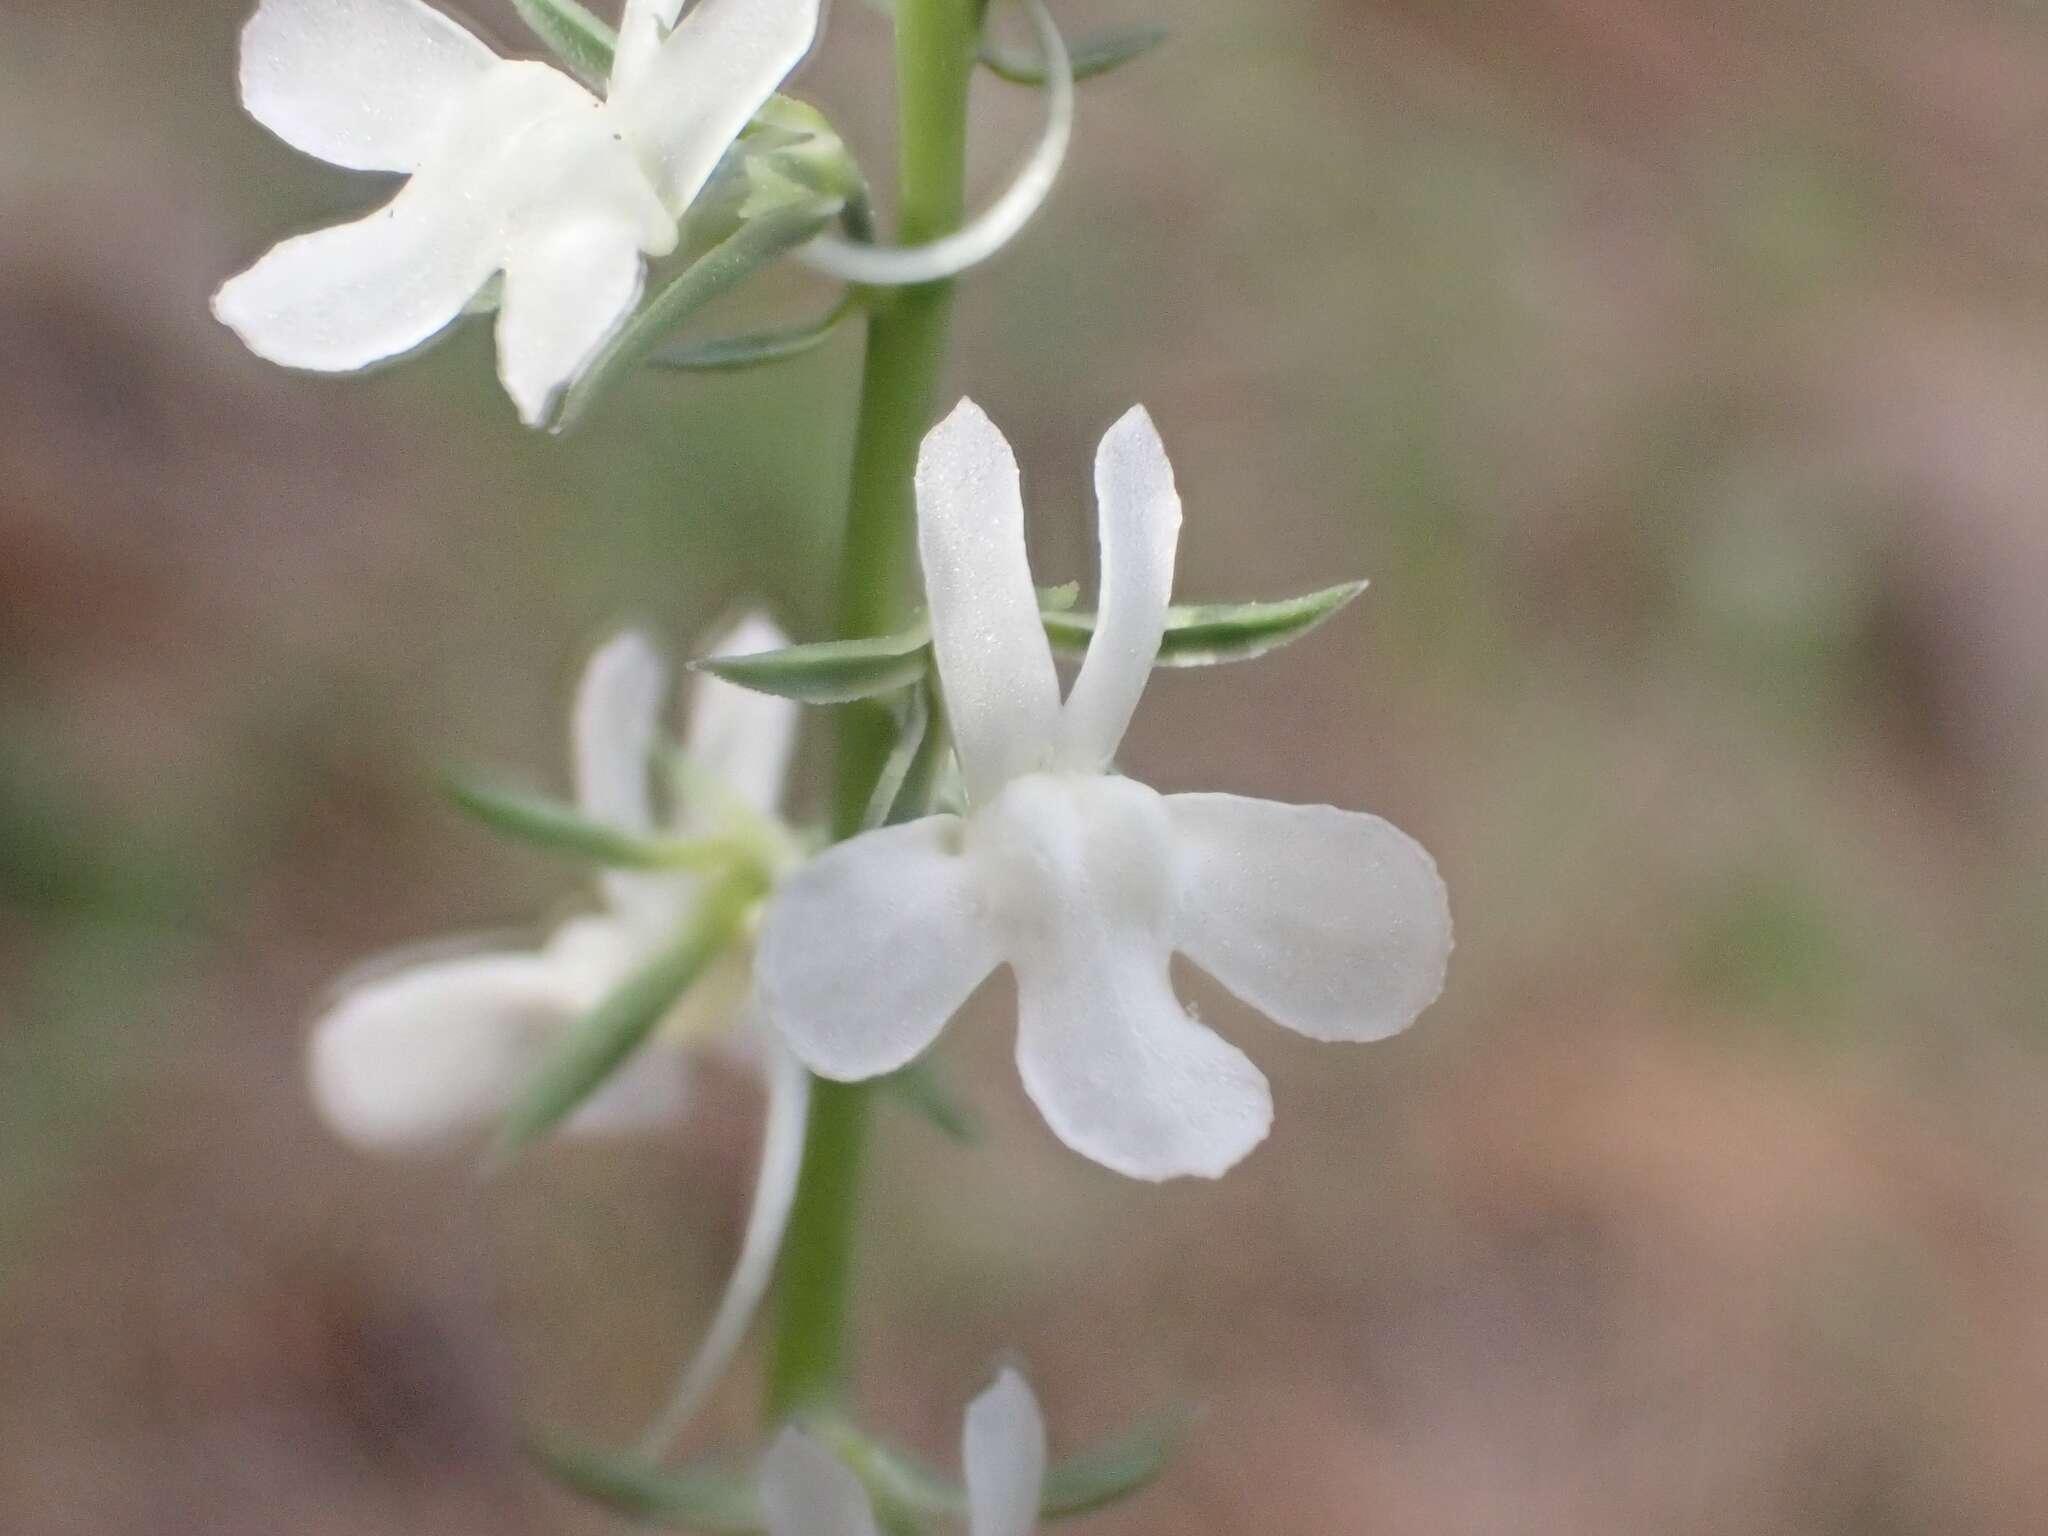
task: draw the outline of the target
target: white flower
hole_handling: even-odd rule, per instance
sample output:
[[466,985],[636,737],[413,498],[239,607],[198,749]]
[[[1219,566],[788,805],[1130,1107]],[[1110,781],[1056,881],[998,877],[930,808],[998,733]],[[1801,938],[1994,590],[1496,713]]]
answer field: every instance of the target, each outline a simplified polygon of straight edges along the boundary
[[[607,872],[601,877],[602,910],[565,921],[538,949],[474,951],[400,965],[346,987],[313,1028],[310,1065],[315,1104],[337,1132],[360,1145],[394,1147],[441,1139],[487,1126],[511,1106],[552,1051],[604,996],[673,941],[701,893],[702,874]],[[631,834],[712,832],[701,797],[684,798],[673,828],[658,828],[649,784],[667,685],[663,662],[645,637],[629,633],[604,645],[586,665],[571,729],[577,797],[583,814]],[[685,995],[676,1018],[587,1102],[569,1124],[582,1131],[640,1128],[679,1111],[685,1086],[684,1054],[700,1035],[736,1024],[746,1012],[750,959],[741,946]],[[683,750],[690,767],[729,789],[751,814],[775,814],[797,725],[795,706],[704,676],[696,684]],[[785,643],[773,624],[756,616],[737,625],[723,646],[755,651]]]
[[528,425],[544,421],[552,401],[633,312],[642,291],[645,259],[675,250],[679,220],[752,116],[805,55],[817,30],[819,0],[700,0],[678,25],[682,0],[628,0],[605,99],[545,63],[501,59],[463,27],[418,0],[263,0],[242,36],[241,92],[248,111],[294,147],[343,167],[404,173],[410,178],[390,203],[365,219],[284,241],[216,294],[214,312],[263,358],[320,372],[355,370],[413,349],[453,322],[499,272],[504,278],[497,325],[500,377]]
[[[1028,1536],[1037,1523],[1047,1458],[1046,1434],[1039,1408],[1026,1382],[1008,1369],[968,1409],[962,1436],[970,1536]],[[878,1536],[878,1528],[866,1491],[856,1475],[824,1446],[800,1429],[785,1429],[761,1465],[760,1493],[768,1536]]]
[[1169,983],[1169,957],[1182,952],[1239,997],[1295,1030],[1325,1042],[1377,1040],[1403,1029],[1440,993],[1451,940],[1446,894],[1428,853],[1386,821],[1360,813],[1217,794],[1163,795],[1108,770],[1162,641],[1181,513],[1171,469],[1148,415],[1136,408],[1104,436],[1096,461],[1101,553],[1100,617],[1084,662],[1063,704],[1026,561],[1019,474],[1007,443],[979,408],[966,401],[925,439],[917,471],[919,539],[937,666],[967,792],[966,816],[940,815],[863,834],[826,852],[781,885],[761,928],[756,980],[766,1012],[801,1060],[823,1076],[854,1081],[891,1071],[915,1058],[995,966],[1009,964],[1018,990],[1017,1058],[1025,1087],[1057,1135],[1076,1151],[1131,1177],[1220,1176],[1267,1134],[1272,1108],[1266,1079],[1242,1053],[1188,1015]]

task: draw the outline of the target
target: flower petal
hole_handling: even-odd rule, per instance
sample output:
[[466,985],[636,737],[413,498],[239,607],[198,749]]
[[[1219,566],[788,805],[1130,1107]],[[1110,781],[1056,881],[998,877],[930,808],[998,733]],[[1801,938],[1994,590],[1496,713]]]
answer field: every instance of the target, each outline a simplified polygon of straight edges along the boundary
[[1097,770],[1107,766],[1117,750],[1148,679],[1162,639],[1171,592],[1182,509],[1170,464],[1151,418],[1141,406],[1132,408],[1100,441],[1095,467],[1100,549],[1100,589],[1097,624],[1082,666],[1064,705],[1065,760],[1075,768]]
[[971,1536],[1029,1536],[1037,1524],[1047,1458],[1047,1440],[1042,1415],[1030,1388],[1015,1370],[1007,1370],[968,1407],[963,1434],[963,1454]]
[[256,119],[296,148],[333,164],[365,170],[411,171],[423,164],[460,97],[497,59],[488,47],[450,18],[418,0],[263,0],[242,32],[240,74],[243,104]]
[[660,940],[652,944],[630,924],[609,913],[574,916],[561,923],[548,937],[540,953],[554,973],[565,996],[579,1013],[595,1007],[610,991],[649,961]]
[[[633,833],[648,834],[656,830],[650,777],[661,728],[661,712],[667,690],[667,666],[647,635],[629,630],[601,646],[585,665],[572,713],[571,739],[576,797],[580,809],[592,819]],[[694,876],[602,871],[598,881],[611,908],[634,919],[643,931],[654,933],[676,922],[697,888]]]
[[762,1462],[759,1491],[768,1536],[879,1536],[866,1490],[856,1475],[826,1448],[804,1432],[793,1428],[784,1430]]
[[1427,851],[1380,817],[1323,806],[1297,806],[1226,794],[1183,794],[1165,799],[1181,845],[1181,893],[1175,921],[1175,945],[1242,1000],[1302,1034],[1327,1042],[1382,1039],[1407,1027],[1441,992],[1452,939],[1446,890]]
[[[468,939],[409,950],[394,963],[374,962],[349,983],[313,1028],[310,1065],[315,1103],[338,1134],[365,1146],[391,1148],[449,1139],[483,1128],[512,1105],[558,1041],[645,958],[628,926],[609,918],[588,915],[562,923],[539,950],[476,949]],[[618,1071],[563,1127],[570,1134],[607,1134],[642,1129],[677,1118],[687,1102],[688,1074],[684,1051],[657,1043]]]
[[658,54],[663,39],[675,25],[681,10],[681,0],[626,0],[619,27],[607,95],[614,101],[630,95]]
[[[506,263],[521,231],[550,230],[585,218],[631,223],[641,249],[656,254],[674,246],[675,227],[599,101],[561,72],[530,61],[499,61],[467,90],[427,159],[390,205],[365,219],[284,242],[215,295],[214,310],[260,355],[279,363],[324,371],[348,371],[410,351],[453,321]],[[617,318],[619,275],[598,289],[596,311],[579,310],[580,324],[603,331]]]
[[310,1063],[314,1103],[336,1131],[352,1141],[375,1147],[395,1147],[440,1139],[480,1127],[507,1106],[578,1011],[558,971],[534,953],[486,953],[411,966],[348,990],[314,1026]]
[[1173,826],[1157,793],[1126,777],[1041,772],[1018,778],[966,822],[966,848],[978,894],[1017,982],[1019,1009],[1017,1056],[1024,1084],[1054,1130],[1070,1147],[1122,1173],[1148,1179],[1224,1172],[1264,1136],[1271,1114],[1265,1079],[1239,1052],[1184,1013],[1170,986],[1171,924],[1178,869]]
[[216,292],[212,309],[257,355],[281,365],[327,372],[350,371],[410,351],[449,325],[487,281],[496,265],[496,254],[479,243],[453,182],[416,176],[383,208],[365,218],[283,241]]
[[497,331],[499,376],[526,426],[544,425],[556,399],[633,312],[642,291],[644,271],[637,225],[614,217],[564,218],[518,241],[508,254]]
[[972,400],[965,400],[923,440],[916,473],[919,545],[937,665],[971,805],[990,800],[1007,780],[1041,766],[1055,745],[1059,706],[1058,682],[1042,625],[1025,549],[1020,479],[1014,456],[998,429]]
[[572,719],[572,748],[577,805],[590,818],[631,832],[648,833],[655,828],[649,779],[667,684],[667,669],[660,654],[646,634],[631,630],[606,642],[588,660],[579,683]]
[[[700,672],[691,689],[683,755],[695,767],[718,778],[755,811],[770,816],[778,813],[800,722],[800,708],[794,701],[733,685],[708,672]],[[712,654],[720,656],[747,655],[782,649],[790,641],[765,614],[749,613],[720,638]]]
[[630,88],[621,93],[616,81],[612,97],[629,116],[632,139],[649,167],[666,207],[680,218],[753,116],[808,53],[817,31],[821,0],[698,0],[643,68],[629,70]]
[[823,1077],[857,1081],[892,1071],[919,1055],[997,962],[997,949],[973,888],[970,864],[957,853],[961,822],[952,816],[935,816],[862,834],[828,850],[781,882],[766,912],[757,945],[756,978],[764,1011],[798,1057]]
[[1166,945],[1146,945],[1127,931],[1074,924],[1047,950],[1015,960],[1019,1002],[1017,1060],[1026,1090],[1060,1140],[1081,1154],[1127,1177],[1156,1181],[1181,1176],[1219,1177],[1247,1155],[1268,1133],[1272,1112],[1268,1082],[1243,1053],[1188,1015],[1172,992]]

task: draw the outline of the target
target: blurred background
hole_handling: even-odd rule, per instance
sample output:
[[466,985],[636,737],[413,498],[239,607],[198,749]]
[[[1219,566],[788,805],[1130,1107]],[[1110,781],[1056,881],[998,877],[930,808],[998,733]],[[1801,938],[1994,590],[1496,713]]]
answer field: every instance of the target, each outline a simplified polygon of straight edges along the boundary
[[[2048,1510],[2048,430],[2048,15],[2029,0],[1176,0],[1073,0],[1068,29],[1161,19],[1174,37],[1154,58],[1085,90],[1077,151],[1049,213],[961,302],[949,392],[972,390],[1018,445],[1041,580],[1093,579],[1087,464],[1100,431],[1135,399],[1160,421],[1187,497],[1183,597],[1274,597],[1362,573],[1374,587],[1337,622],[1257,668],[1162,676],[1125,751],[1149,781],[1373,808],[1438,854],[1460,926],[1448,993],[1415,1031],[1377,1048],[1320,1048],[1264,1025],[1191,977],[1197,1004],[1273,1075],[1277,1132],[1221,1186],[1138,1187],[1066,1154],[1028,1109],[1010,1067],[1006,987],[942,1048],[986,1135],[961,1151],[900,1112],[882,1118],[861,1284],[863,1407],[949,1463],[961,1406],[1006,1356],[1028,1362],[1067,1449],[1178,1399],[1204,1409],[1183,1455],[1153,1492],[1086,1527],[1109,1534],[2033,1533]],[[528,921],[575,894],[575,873],[489,841],[437,798],[437,769],[482,764],[559,785],[565,697],[586,648],[624,617],[652,622],[679,648],[750,594],[816,633],[849,443],[857,335],[770,373],[636,382],[567,442],[522,432],[495,384],[483,325],[367,380],[300,379],[256,363],[205,312],[208,292],[284,233],[366,209],[381,189],[298,156],[239,114],[232,85],[241,0],[8,0],[0,18],[0,1372],[0,1529],[10,1533],[594,1533],[612,1526],[528,1469],[516,1436],[537,1421],[622,1441],[652,1408],[734,1251],[758,1126],[749,1084],[712,1082],[691,1124],[653,1142],[552,1148],[488,1187],[464,1157],[368,1160],[326,1135],[302,1090],[302,1034],[323,985],[366,952],[445,931]],[[889,158],[885,24],[849,2],[805,83],[879,172]],[[989,80],[977,102],[976,186],[994,186],[1037,121],[1032,94]],[[702,1438],[731,1444],[758,1410],[751,1367],[722,1396]],[[790,275],[718,317],[805,313],[820,295]],[[469,18],[507,48],[531,46],[495,7]]]

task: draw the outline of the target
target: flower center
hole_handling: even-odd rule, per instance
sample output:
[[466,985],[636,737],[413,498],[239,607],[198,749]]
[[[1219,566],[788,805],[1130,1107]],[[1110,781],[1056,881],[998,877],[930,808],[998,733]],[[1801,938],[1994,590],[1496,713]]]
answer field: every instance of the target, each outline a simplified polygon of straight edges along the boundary
[[993,920],[1024,941],[1050,938],[1072,923],[1112,924],[1121,929],[1163,931],[1171,916],[1172,829],[1159,794],[1122,776],[1054,771],[1019,776],[967,820],[964,852],[977,866],[978,883]]

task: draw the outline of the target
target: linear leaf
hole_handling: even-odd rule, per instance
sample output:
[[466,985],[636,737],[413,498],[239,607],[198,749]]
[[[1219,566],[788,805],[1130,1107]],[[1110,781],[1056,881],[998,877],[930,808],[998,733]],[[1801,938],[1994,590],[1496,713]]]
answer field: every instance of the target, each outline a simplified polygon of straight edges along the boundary
[[739,371],[787,360],[812,352],[831,338],[841,323],[857,306],[850,296],[839,301],[822,316],[797,325],[762,330],[676,346],[654,353],[648,362],[662,368],[681,371]]
[[894,798],[885,815],[883,824],[897,824],[933,813],[948,781],[948,770],[953,766],[952,739],[942,695],[934,679],[915,692],[924,702],[926,717],[918,743],[896,787]]
[[581,420],[594,402],[613,384],[640,365],[684,319],[774,259],[810,239],[836,211],[830,203],[809,201],[750,219],[691,264],[628,322],[618,335],[592,361],[566,395],[554,430],[564,432]]
[[727,947],[748,905],[760,890],[759,876],[751,872],[729,875],[707,891],[687,933],[607,995],[587,1018],[557,1046],[500,1126],[491,1158],[492,1166],[501,1166],[563,1121],[615,1072],[654,1030],[671,1007]]
[[926,672],[929,628],[921,619],[903,631],[883,637],[802,644],[752,655],[703,658],[691,664],[694,669],[707,671],[738,686],[814,704],[842,703],[893,692],[919,680]]
[[[1171,667],[1202,666],[1256,658],[1301,637],[1343,608],[1365,589],[1366,583],[1358,580],[1289,599],[1253,603],[1177,605],[1169,609],[1157,665]],[[1084,652],[1097,618],[1086,611],[1055,613],[1040,611],[1054,649],[1071,654]]]
[[[893,692],[920,679],[928,663],[929,623],[921,613],[907,628],[885,637],[804,644],[749,656],[705,658],[691,664],[740,686],[813,704],[841,703]],[[1298,638],[1331,617],[1366,588],[1360,580],[1289,599],[1252,603],[1179,605],[1169,609],[1157,665],[1187,667],[1252,659]],[[1097,621],[1095,613],[1074,609],[1075,588],[1069,585],[1038,589],[1041,618],[1053,649],[1073,656],[1084,653]]]
[[551,852],[590,861],[610,867],[643,870],[667,870],[720,867],[744,858],[744,852],[725,840],[691,840],[640,836],[592,819],[567,802],[523,791],[497,788],[452,775],[443,781],[444,790],[458,807],[492,830]]
[[896,737],[869,800],[862,822],[864,829],[879,828],[908,818],[897,813],[913,774],[930,742],[931,711],[929,687],[914,687],[903,691],[896,711]]
[[1043,1518],[1055,1520],[1085,1515],[1138,1492],[1161,1472],[1184,1434],[1191,1416],[1183,1409],[1151,1419],[1090,1450],[1062,1461],[1048,1471],[1040,1498]]
[[526,1438],[527,1451],[546,1473],[574,1492],[638,1521],[726,1536],[759,1531],[761,1519],[752,1480],[720,1467],[669,1468],[636,1456],[600,1449],[551,1431],[535,1431]]
[[[1073,77],[1077,83],[1106,74],[1146,54],[1165,41],[1169,33],[1164,26],[1148,25],[1101,34],[1069,45]],[[1025,86],[1043,86],[1048,82],[1044,63],[1034,52],[1007,47],[985,37],[979,49],[979,62],[1002,80]]]
[[512,0],[515,9],[526,24],[569,69],[590,85],[601,89],[610,77],[617,38],[612,28],[575,0]]

